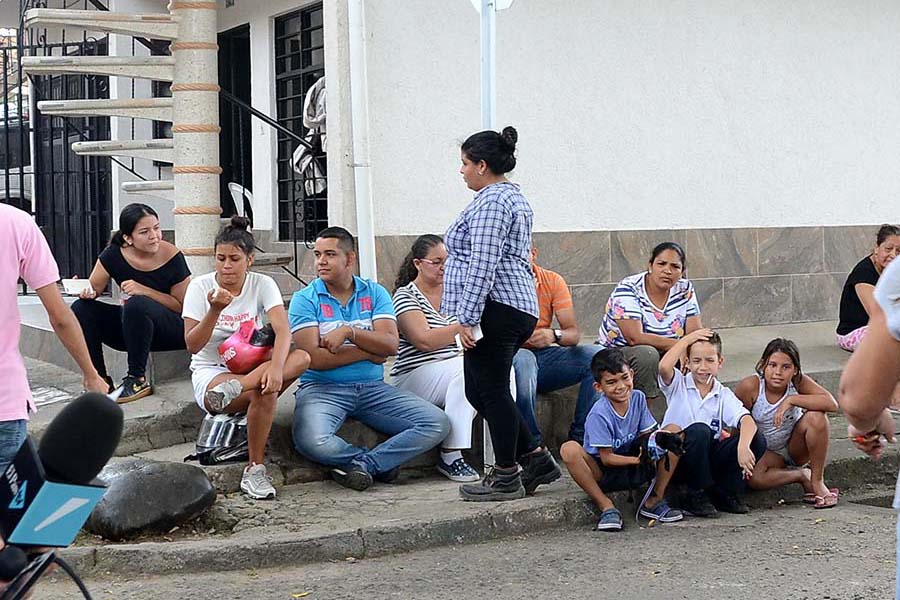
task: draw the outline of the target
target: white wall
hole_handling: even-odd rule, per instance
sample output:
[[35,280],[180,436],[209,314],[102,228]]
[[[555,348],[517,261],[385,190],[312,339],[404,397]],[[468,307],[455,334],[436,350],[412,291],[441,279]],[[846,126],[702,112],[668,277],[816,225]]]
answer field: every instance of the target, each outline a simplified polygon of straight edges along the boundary
[[[701,227],[859,224],[896,220],[900,186],[895,152],[900,145],[900,4],[892,0],[718,1],[518,0],[498,17],[498,124],[514,124],[520,132],[520,163],[512,179],[521,182],[536,211],[536,228],[543,231]],[[470,197],[458,174],[457,143],[479,128],[479,20],[469,1],[424,0],[400,5],[392,0],[366,1],[373,177],[378,235],[442,232]]]

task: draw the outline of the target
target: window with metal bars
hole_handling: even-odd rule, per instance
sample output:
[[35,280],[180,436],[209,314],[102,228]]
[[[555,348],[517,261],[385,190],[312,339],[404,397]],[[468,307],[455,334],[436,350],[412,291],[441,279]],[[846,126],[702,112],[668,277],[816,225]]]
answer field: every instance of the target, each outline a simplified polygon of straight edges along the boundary
[[[301,136],[306,136],[308,131],[303,124],[303,104],[307,92],[324,74],[324,37],[322,4],[318,3],[275,19],[275,47],[277,120],[283,126]],[[278,179],[278,230],[280,239],[307,242],[313,241],[317,233],[328,226],[326,175],[326,160],[324,148],[316,146],[313,159],[318,161],[320,168],[315,177],[321,181],[311,181],[293,169],[292,158],[298,144],[288,136],[279,133],[277,169]]]

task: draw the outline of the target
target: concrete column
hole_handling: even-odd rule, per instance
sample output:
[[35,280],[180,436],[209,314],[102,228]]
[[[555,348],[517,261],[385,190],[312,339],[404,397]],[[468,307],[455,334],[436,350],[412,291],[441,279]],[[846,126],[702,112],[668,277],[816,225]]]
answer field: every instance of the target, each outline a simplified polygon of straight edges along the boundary
[[172,90],[174,105],[173,112],[175,208],[175,225],[176,243],[186,256],[191,270],[195,275],[210,272],[213,267],[213,241],[219,229],[220,201],[219,177],[222,171],[219,161],[219,105],[217,23],[217,2],[208,0],[173,0],[168,7],[179,22],[178,39],[170,45],[176,61]]

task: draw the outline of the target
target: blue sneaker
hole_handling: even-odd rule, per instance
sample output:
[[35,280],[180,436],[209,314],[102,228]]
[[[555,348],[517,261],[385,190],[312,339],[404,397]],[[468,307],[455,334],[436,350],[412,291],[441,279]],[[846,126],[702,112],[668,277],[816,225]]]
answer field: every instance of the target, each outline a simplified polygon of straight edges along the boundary
[[620,513],[615,507],[602,512],[600,519],[597,525],[596,529],[600,531],[618,531],[622,529],[623,525],[623,521]]
[[649,508],[643,505],[640,510],[640,515],[649,519],[658,521],[662,523],[670,523],[679,521],[683,519],[683,514],[680,510],[670,508],[665,500],[661,500],[656,506]]
[[465,483],[478,481],[482,478],[475,469],[466,463],[462,457],[449,464],[445,463],[440,456],[436,467],[438,471],[452,481],[456,482]]

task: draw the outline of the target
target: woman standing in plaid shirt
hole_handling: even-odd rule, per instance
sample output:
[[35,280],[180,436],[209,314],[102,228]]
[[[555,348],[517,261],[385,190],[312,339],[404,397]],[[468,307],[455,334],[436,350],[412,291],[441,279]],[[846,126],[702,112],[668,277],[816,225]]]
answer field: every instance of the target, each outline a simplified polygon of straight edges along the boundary
[[515,353],[532,333],[539,313],[530,259],[532,241],[533,211],[517,185],[509,182],[505,175],[515,168],[516,129],[507,126],[502,132],[484,131],[470,136],[461,146],[461,173],[467,186],[477,194],[453,223],[445,236],[448,258],[445,264],[443,312],[455,315],[462,326],[460,338],[465,349],[464,366],[466,397],[488,423],[494,447],[496,466],[479,483],[462,485],[459,492],[465,501],[495,501],[521,498],[539,485],[552,482],[560,477],[560,470],[550,453],[535,443],[510,394],[510,371]]

